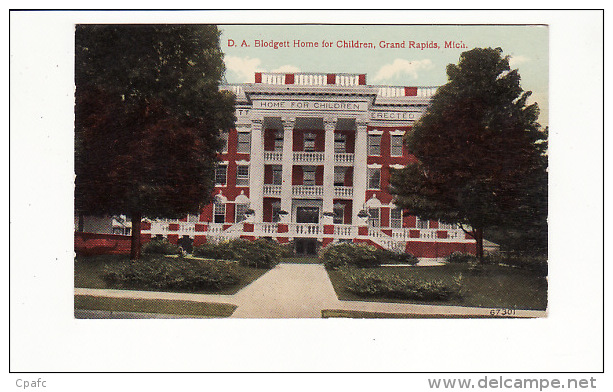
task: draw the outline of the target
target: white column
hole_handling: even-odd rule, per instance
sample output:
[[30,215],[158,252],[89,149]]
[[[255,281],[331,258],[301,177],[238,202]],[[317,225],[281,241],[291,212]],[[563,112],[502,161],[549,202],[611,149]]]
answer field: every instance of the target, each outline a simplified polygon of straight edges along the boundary
[[334,169],[335,165],[334,158],[334,131],[336,127],[337,119],[336,117],[325,117],[324,120],[325,140],[324,161],[323,186],[323,212],[333,212],[334,184]]
[[357,216],[362,209],[365,202],[365,194],[367,187],[367,121],[362,119],[356,119],[355,149],[354,154],[354,168],[353,191],[353,205],[352,224],[357,225],[362,224],[361,220]]
[[290,117],[282,118],[283,122],[283,130],[284,134],[283,141],[282,176],[281,199],[280,208],[288,213],[287,215],[281,216],[281,222],[286,223],[290,223],[292,210],[292,180],[293,158],[293,131],[295,122],[295,118]]
[[264,175],[264,155],[262,130],[263,122],[262,118],[252,119],[251,126],[251,143],[250,166],[249,180],[250,192],[249,196],[251,207],[254,211],[254,222],[258,223],[263,221],[263,197]]

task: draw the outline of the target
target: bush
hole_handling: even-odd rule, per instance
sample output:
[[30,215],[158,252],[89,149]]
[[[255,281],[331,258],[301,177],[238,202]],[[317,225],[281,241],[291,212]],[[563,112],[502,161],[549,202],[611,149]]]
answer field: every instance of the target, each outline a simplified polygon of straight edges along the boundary
[[241,276],[235,263],[220,261],[213,261],[191,260],[180,258],[175,259],[161,258],[151,258],[132,262],[105,266],[103,273],[103,279],[111,285],[123,288],[158,290],[176,290],[189,291],[213,289],[215,290],[236,284],[240,281]]
[[474,255],[467,253],[457,252],[453,252],[453,253],[448,256],[447,255],[446,262],[451,263],[468,263],[473,264],[477,262],[477,257]]
[[414,265],[418,263],[418,259],[413,255],[405,253],[397,253],[384,249],[376,248],[365,244],[345,243],[338,243],[340,244],[329,245],[320,253],[320,257],[328,270],[335,270],[347,266],[354,266],[362,268],[370,268],[377,267],[383,264],[405,264]]
[[281,257],[286,258],[294,257],[296,256],[295,251],[295,243],[293,240],[287,243],[283,244],[280,244],[281,253]]
[[462,296],[463,283],[461,274],[455,278],[453,284],[446,284],[441,280],[435,280],[429,281],[411,278],[403,278],[397,275],[392,275],[382,274],[375,271],[352,270],[348,270],[343,273],[347,284],[345,289],[361,297],[372,297],[396,299],[433,300],[448,300],[453,298]]
[[274,240],[258,239],[254,241],[247,241],[246,246],[242,248],[242,253],[239,254],[239,262],[244,265],[257,268],[272,268],[280,262],[282,251],[281,246]]
[[170,243],[167,239],[163,238],[160,239],[156,238],[148,242],[142,246],[142,253],[147,254],[177,255],[182,254],[181,248],[177,245]]
[[411,254],[407,253],[397,253],[396,255],[395,253],[396,261],[401,264],[416,265],[419,261],[419,259],[415,256]]
[[195,248],[192,255],[206,258],[228,260],[235,260],[239,262],[243,265],[258,268],[271,268],[279,263],[283,250],[281,246],[276,242],[272,240],[260,239],[253,241],[242,239],[237,239],[216,244],[212,243],[208,243]]
[[376,255],[376,248],[363,244],[345,243],[326,246],[320,254],[320,258],[323,262],[326,269],[331,270],[335,270],[350,265],[361,267],[375,267],[381,264]]

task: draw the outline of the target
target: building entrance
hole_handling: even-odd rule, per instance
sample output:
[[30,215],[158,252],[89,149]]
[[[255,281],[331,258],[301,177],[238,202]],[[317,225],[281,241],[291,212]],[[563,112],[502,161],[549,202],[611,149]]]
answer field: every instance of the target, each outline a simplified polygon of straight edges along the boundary
[[317,240],[314,238],[295,238],[295,251],[297,255],[306,256],[312,256],[317,254]]
[[297,207],[296,212],[296,223],[315,223],[315,224],[319,223],[319,207]]

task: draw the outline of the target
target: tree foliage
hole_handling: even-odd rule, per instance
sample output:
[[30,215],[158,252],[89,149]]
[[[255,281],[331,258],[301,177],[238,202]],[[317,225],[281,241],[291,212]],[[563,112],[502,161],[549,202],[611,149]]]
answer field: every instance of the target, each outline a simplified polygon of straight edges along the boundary
[[518,228],[537,225],[546,231],[547,201],[547,133],[537,122],[539,111],[537,104],[526,104],[531,92],[521,90],[519,71],[510,69],[508,58],[503,56],[500,48],[477,48],[463,53],[457,65],[451,64],[447,66],[448,83],[438,89],[427,111],[405,136],[405,142],[410,152],[417,158],[415,163],[395,172],[392,178],[392,192],[396,194],[398,205],[423,218],[470,226],[478,244],[478,253],[482,254],[482,235],[485,228],[499,226]]
[[140,235],[138,228],[142,216],[172,218],[191,213],[198,213],[201,207],[210,201],[217,150],[220,146],[219,130],[231,128],[234,122],[234,97],[218,89],[224,73],[223,56],[220,50],[218,29],[214,26],[196,25],[80,25],[76,27],[75,64],[76,97],[75,116],[75,209],[83,214],[127,214],[133,219],[133,236]]

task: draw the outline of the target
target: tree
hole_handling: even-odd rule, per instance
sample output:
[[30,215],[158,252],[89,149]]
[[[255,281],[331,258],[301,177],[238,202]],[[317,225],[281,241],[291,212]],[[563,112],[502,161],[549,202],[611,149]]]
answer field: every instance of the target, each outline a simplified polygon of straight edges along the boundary
[[476,240],[478,258],[483,261],[483,231],[492,226],[513,228],[536,227],[546,231],[547,203],[547,133],[537,122],[539,111],[536,103],[530,105],[526,103],[531,93],[522,91],[518,71],[510,69],[508,58],[503,56],[500,48],[477,48],[463,53],[457,65],[451,64],[447,67],[448,83],[438,89],[425,113],[405,137],[405,144],[416,160],[408,166],[393,173],[391,184],[399,206],[420,217],[458,224]]
[[234,97],[218,89],[224,72],[223,57],[219,43],[219,31],[215,26],[195,25],[80,25],[76,27],[75,64],[76,97],[75,112],[75,210],[82,214],[107,215],[126,214],[132,219],[132,260],[140,257],[140,225],[143,217],[177,218],[188,213],[196,213],[211,199],[216,152],[220,146],[219,131],[234,126]]

